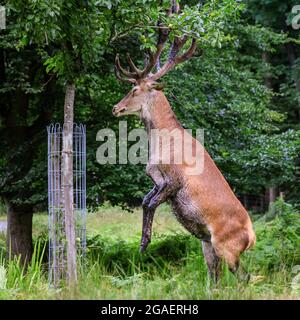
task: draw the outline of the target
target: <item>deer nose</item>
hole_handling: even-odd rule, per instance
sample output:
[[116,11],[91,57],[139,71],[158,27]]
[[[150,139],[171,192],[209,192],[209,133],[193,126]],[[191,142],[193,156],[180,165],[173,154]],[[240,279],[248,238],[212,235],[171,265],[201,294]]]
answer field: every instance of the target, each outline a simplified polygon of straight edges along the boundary
[[112,110],[112,114],[115,115],[117,107],[117,105],[115,105]]

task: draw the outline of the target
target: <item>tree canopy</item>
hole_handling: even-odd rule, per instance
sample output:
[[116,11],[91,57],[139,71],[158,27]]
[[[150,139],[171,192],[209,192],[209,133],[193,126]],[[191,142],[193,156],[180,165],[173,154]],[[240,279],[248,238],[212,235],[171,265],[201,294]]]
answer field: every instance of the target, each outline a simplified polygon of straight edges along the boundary
[[[108,127],[117,130],[119,121],[111,116],[111,107],[122,98],[129,88],[117,82],[113,75],[114,59],[117,52],[123,57],[127,51],[142,65],[147,50],[153,50],[156,42],[157,20],[162,20],[171,30],[170,38],[176,35],[190,34],[197,38],[197,53],[191,61],[173,71],[163,80],[167,85],[165,91],[178,117],[186,128],[204,128],[206,147],[237,193],[260,193],[270,186],[278,186],[296,201],[295,193],[297,162],[299,151],[299,123],[300,117],[299,90],[299,33],[291,28],[291,9],[296,1],[249,1],[243,2],[231,0],[197,1],[181,1],[182,14],[168,17],[165,12],[171,1],[138,0],[66,1],[17,1],[4,1],[7,17],[7,28],[0,31],[0,130],[2,138],[0,160],[0,196],[19,209],[32,211],[37,205],[40,210],[46,208],[47,187],[46,126],[51,122],[62,121],[64,88],[67,81],[76,82],[75,121],[86,123],[88,138],[88,204],[97,206],[107,200],[126,207],[140,204],[143,196],[150,186],[150,182],[144,175],[143,165],[99,165],[96,161],[96,151],[99,144],[96,140],[96,134],[99,129]],[[129,129],[142,126],[137,119],[128,118]]]

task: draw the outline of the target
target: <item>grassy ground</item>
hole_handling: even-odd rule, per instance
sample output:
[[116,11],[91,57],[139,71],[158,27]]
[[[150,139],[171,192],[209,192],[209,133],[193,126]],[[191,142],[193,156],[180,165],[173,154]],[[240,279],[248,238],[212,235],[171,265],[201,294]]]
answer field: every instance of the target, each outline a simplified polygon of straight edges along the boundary
[[[259,250],[254,257],[250,253],[243,256],[242,264],[252,273],[249,283],[240,282],[224,267],[223,277],[218,285],[213,285],[208,278],[205,264],[201,252],[200,242],[185,231],[172,216],[168,207],[164,206],[158,210],[154,220],[153,231],[153,240],[145,255],[140,255],[138,251],[141,232],[141,210],[136,210],[132,213],[125,212],[117,208],[103,207],[97,212],[89,214],[87,223],[88,237],[88,256],[87,267],[79,272],[79,278],[77,290],[71,292],[65,288],[59,289],[49,289],[47,281],[47,274],[43,263],[38,257],[34,260],[27,273],[23,272],[16,262],[8,264],[0,260],[0,299],[173,299],[300,299],[300,291],[292,285],[294,277],[292,270],[293,261],[287,265],[282,261],[275,267],[268,262],[267,255],[265,266]],[[36,214],[34,218],[34,234],[35,238],[47,232],[47,214]],[[44,244],[37,245],[36,251],[41,252]],[[257,222],[256,227],[263,229],[262,222]],[[4,240],[3,234],[0,239]]]

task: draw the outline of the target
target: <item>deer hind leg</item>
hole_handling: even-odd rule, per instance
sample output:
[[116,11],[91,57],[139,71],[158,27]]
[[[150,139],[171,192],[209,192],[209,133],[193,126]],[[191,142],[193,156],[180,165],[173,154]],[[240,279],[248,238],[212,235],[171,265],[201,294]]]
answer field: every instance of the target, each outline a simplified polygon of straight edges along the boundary
[[210,241],[202,241],[202,249],[208,270],[208,272],[210,277],[215,283],[218,282],[220,276],[221,260],[217,255]]
[[248,282],[250,278],[250,274],[244,269],[242,265],[240,265],[239,254],[235,255],[230,253],[223,255],[221,259],[217,254],[211,243],[207,241],[202,241],[202,247],[204,255],[208,269],[210,277],[214,280],[215,284],[220,279],[221,262],[223,259],[228,266],[229,270],[236,276],[238,280]]
[[226,264],[227,264],[229,269],[237,278],[239,280],[249,282],[250,275],[243,267],[240,263],[240,255],[244,252],[248,245],[249,240],[248,234],[243,232],[239,233],[236,233],[233,239],[226,241],[226,246],[222,245],[221,247],[218,243],[214,243],[215,249],[218,255],[223,258]]
[[229,270],[234,274],[239,281],[242,281],[248,283],[249,281],[251,276],[249,272],[247,272],[247,271],[240,262],[240,260],[241,259],[237,258],[232,262],[228,263]]
[[227,263],[230,271],[231,271],[231,273],[235,275],[238,280],[241,281],[248,283],[250,279],[250,275],[240,263],[240,259],[238,258],[236,258],[233,262]]

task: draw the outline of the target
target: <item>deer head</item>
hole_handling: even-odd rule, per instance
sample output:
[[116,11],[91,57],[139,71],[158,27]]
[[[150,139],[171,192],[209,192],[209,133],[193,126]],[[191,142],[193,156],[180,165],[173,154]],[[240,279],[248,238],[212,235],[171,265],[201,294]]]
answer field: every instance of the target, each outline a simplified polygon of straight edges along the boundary
[[[164,65],[160,68],[160,57],[166,43],[167,43],[170,30],[159,22],[158,25],[158,39],[155,53],[150,53],[147,61],[143,69],[139,69],[132,60],[129,54],[127,54],[127,59],[130,69],[128,70],[123,68],[120,63],[119,53],[116,55],[115,64],[115,73],[117,78],[121,81],[134,84],[134,86],[131,90],[119,103],[114,106],[112,111],[115,116],[119,116],[131,114],[139,115],[143,109],[148,108],[156,94],[163,89],[162,84],[156,81],[158,80],[177,65],[189,59],[194,53],[196,49],[196,42],[195,38],[191,38],[191,43],[189,47],[185,52],[180,54],[180,52],[189,39],[187,35],[181,37],[175,36],[169,52],[168,58]],[[179,12],[179,5],[173,6],[169,9],[168,14]],[[155,73],[151,73],[152,70],[156,65],[157,69]]]

